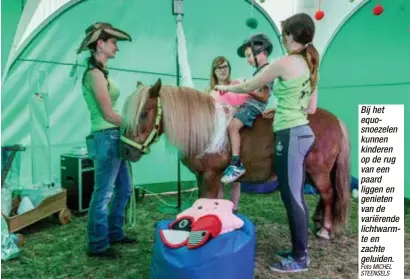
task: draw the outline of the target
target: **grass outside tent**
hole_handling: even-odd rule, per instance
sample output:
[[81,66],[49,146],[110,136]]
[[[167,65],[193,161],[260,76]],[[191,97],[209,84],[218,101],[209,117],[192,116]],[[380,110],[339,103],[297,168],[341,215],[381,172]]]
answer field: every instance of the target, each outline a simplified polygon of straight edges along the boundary
[[[147,197],[141,202],[137,203],[137,223],[134,227],[126,226],[126,230],[129,235],[137,237],[140,241],[139,245],[118,247],[122,255],[121,259],[113,260],[90,259],[85,255],[86,233],[86,216],[75,216],[70,224],[63,226],[51,217],[43,220],[22,231],[25,237],[25,244],[19,257],[10,261],[2,263],[2,278],[31,278],[35,279],[50,278],[129,278],[148,279],[149,275],[152,251],[154,227],[157,220],[172,219],[174,215],[158,213],[157,208],[161,204],[156,197]],[[290,248],[290,238],[286,215],[278,192],[267,195],[258,195],[242,194],[240,205],[240,213],[249,217],[256,226],[257,232],[256,263],[255,278],[259,279],[282,278],[342,279],[357,278],[358,260],[358,227],[358,205],[356,200],[352,200],[349,223],[345,231],[334,240],[329,242],[319,240],[310,233],[309,240],[309,249],[313,260],[309,272],[290,275],[282,275],[270,272],[267,266],[275,260],[274,252]],[[410,211],[405,214],[405,268],[406,278],[410,278]],[[306,195],[309,209],[312,215],[319,196]],[[167,196],[166,201],[174,204],[177,196]],[[192,194],[188,193],[183,195],[183,200],[187,200]],[[407,203],[406,208],[410,208],[410,201]]]

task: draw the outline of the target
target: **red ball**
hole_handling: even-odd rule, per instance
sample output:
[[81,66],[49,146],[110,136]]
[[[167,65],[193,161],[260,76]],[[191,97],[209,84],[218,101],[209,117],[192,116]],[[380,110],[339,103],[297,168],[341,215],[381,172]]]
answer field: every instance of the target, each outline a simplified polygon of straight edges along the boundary
[[378,4],[374,7],[373,12],[373,14],[377,16],[383,13],[384,9],[383,8],[380,4]]
[[319,10],[315,13],[315,18],[316,20],[320,20],[324,18],[325,14],[323,11]]

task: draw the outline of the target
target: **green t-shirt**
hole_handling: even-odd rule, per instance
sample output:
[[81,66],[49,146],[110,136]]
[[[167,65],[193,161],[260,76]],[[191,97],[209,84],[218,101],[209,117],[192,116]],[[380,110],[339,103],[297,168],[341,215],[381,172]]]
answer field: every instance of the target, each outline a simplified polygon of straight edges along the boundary
[[274,89],[275,95],[277,97],[278,103],[275,113],[273,128],[274,132],[306,124],[308,123],[307,112],[313,91],[311,90],[310,75],[306,74],[301,76],[298,78],[290,80],[283,80],[279,77]]
[[[92,90],[91,83],[90,75],[87,73],[84,78],[84,82],[82,88],[83,92],[83,96],[85,100],[90,113],[91,127],[91,132],[99,131],[104,129],[116,127],[116,126],[104,120],[102,112]],[[118,111],[115,109],[116,103],[120,95],[120,92],[117,86],[113,83],[111,79],[108,78],[109,85],[108,90],[111,102],[114,112]]]

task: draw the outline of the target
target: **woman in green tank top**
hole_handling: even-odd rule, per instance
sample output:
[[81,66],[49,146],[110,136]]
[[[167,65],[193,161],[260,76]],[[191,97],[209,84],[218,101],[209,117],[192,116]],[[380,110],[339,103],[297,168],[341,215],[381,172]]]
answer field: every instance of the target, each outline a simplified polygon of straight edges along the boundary
[[303,193],[303,187],[305,183],[305,160],[313,145],[315,137],[308,123],[307,114],[315,113],[317,104],[317,92],[316,88],[318,77],[319,55],[312,42],[314,37],[315,27],[313,19],[305,13],[300,13],[287,18],[282,25],[282,35],[283,43],[289,54],[265,67],[265,70],[250,80],[241,84],[227,86],[223,85],[215,86],[218,90],[242,93],[250,92],[269,82],[277,80],[274,91],[278,101],[276,110],[265,111],[264,116],[268,118],[275,114],[273,128],[276,140],[275,145],[275,162],[281,196],[287,212],[291,234],[292,246],[291,251],[280,252],[276,255],[282,260],[269,266],[272,271],[285,272],[295,272],[307,270],[310,263],[307,247],[308,235],[308,213]]
[[[120,94],[119,88],[110,80],[105,66],[108,59],[113,59],[118,51],[117,40],[131,40],[131,36],[107,23],[97,22],[85,30],[86,35],[77,53],[88,49],[91,54],[88,60],[88,66],[83,74],[82,84],[83,96],[90,112],[91,132],[87,139],[88,156],[94,160],[95,183],[88,213],[88,256],[116,258],[118,253],[110,246],[114,244],[131,244],[137,241],[124,235],[123,227],[125,210],[131,191],[131,180],[127,162],[119,158],[119,148],[120,128],[123,119],[116,111],[115,106]],[[108,207],[111,201],[111,207],[108,216]]]

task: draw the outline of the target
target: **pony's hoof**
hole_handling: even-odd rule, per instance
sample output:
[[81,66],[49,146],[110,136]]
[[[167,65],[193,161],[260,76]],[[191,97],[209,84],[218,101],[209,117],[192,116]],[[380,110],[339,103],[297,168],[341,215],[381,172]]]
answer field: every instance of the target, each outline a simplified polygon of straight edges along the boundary
[[332,235],[330,231],[322,227],[316,234],[316,236],[322,239],[328,240],[332,239]]
[[318,232],[322,227],[320,222],[315,221],[314,224],[313,230],[314,234],[317,234]]

